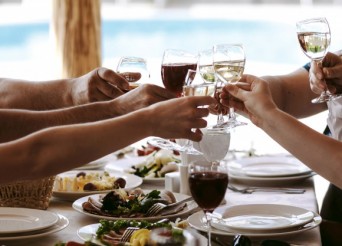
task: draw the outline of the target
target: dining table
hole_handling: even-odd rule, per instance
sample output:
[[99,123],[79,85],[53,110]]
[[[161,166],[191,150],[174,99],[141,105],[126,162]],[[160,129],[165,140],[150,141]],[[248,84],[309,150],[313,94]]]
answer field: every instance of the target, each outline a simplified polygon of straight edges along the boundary
[[[254,192],[249,194],[233,191],[228,188],[225,197],[224,202],[221,206],[229,206],[249,204],[278,204],[296,206],[318,213],[318,205],[314,185],[313,177],[310,177],[297,183],[288,185],[289,188],[298,188],[305,189],[304,194],[290,194],[279,192]],[[0,246],[8,246],[12,245],[21,246],[44,246],[55,245],[55,243],[72,241],[79,242],[84,242],[77,236],[77,231],[83,227],[92,224],[99,223],[99,219],[94,217],[88,216],[79,212],[74,210],[72,206],[72,201],[64,200],[56,197],[52,197],[49,206],[47,210],[57,213],[66,217],[69,221],[68,226],[62,230],[45,236],[18,240],[0,241]],[[313,228],[296,234],[286,235],[275,237],[275,239],[285,241],[294,245],[321,245],[321,240],[319,226]],[[233,236],[217,235],[213,234],[213,245],[232,245]],[[156,189],[160,190],[165,189],[165,181],[157,182],[143,182],[140,188],[150,190]],[[251,237],[252,245],[260,245],[261,241],[272,237]],[[230,180],[230,184],[235,186],[242,187],[247,185],[237,183],[233,180]],[[207,234],[202,231],[201,234],[205,236]]]

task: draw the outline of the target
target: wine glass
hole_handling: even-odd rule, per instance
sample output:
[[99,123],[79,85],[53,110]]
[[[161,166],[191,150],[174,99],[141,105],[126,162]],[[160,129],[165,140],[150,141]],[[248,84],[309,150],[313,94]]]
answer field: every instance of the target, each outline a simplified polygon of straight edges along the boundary
[[[182,96],[212,96],[215,90],[215,85],[212,83],[203,83],[201,78],[196,70],[189,69],[185,80],[185,84],[183,87],[183,91]],[[185,152],[188,154],[198,155],[202,154],[202,153],[193,147],[193,142],[189,140],[186,140],[185,144],[182,149],[183,151],[181,152]]]
[[[214,84],[203,83],[202,80],[199,76],[197,70],[188,69],[185,79],[185,84],[183,88],[181,96],[199,96],[212,95],[215,89]],[[182,141],[178,141],[178,143],[175,143],[169,140],[154,137],[148,140],[149,144],[160,148],[167,149],[175,150],[184,153],[194,155],[202,155],[202,153],[193,147],[192,141],[188,140]],[[184,145],[178,144],[184,141]]]
[[[313,18],[300,21],[296,23],[297,32],[297,36],[301,47],[305,55],[315,62],[320,66],[322,66],[322,61],[328,51],[330,44],[331,40],[331,36],[329,24],[325,17],[320,18]],[[320,95],[319,97],[313,99],[311,103],[322,103],[341,96],[342,95],[332,94],[326,89]]]
[[[243,73],[245,65],[245,54],[244,50],[243,45],[239,44],[219,44],[213,46],[213,64],[216,77],[217,75],[216,89],[217,98],[221,92],[223,87],[228,83],[234,83],[239,81]],[[234,108],[229,108],[228,121],[224,121],[222,110],[220,110],[217,125],[214,127],[232,128],[248,124],[237,120],[235,115]]]
[[[206,49],[208,50],[203,50],[199,52],[198,63],[198,69],[205,83],[211,83],[216,84],[216,77],[213,64],[213,49]],[[222,104],[218,103],[215,107],[214,109],[217,113],[217,122],[224,122]],[[213,94],[217,100],[219,103],[219,99],[218,96],[220,96],[216,93],[213,93]],[[218,127],[217,123],[214,127]]]
[[118,63],[116,70],[119,73],[124,76],[129,83],[130,89],[133,89],[137,87],[142,83],[148,81],[150,77],[150,73],[148,69],[146,60],[144,58],[136,57],[124,56],[126,57],[121,57]]
[[211,245],[211,214],[220,204],[223,200],[225,195],[228,183],[228,176],[227,165],[219,163],[227,154],[229,146],[230,134],[224,129],[206,129],[202,139],[199,144],[201,150],[209,164],[205,162],[194,162],[189,165],[189,187],[191,194],[198,205],[204,212],[208,229],[208,245]]
[[183,87],[185,83],[186,76],[189,69],[196,70],[197,66],[197,55],[191,53],[183,50],[168,49],[164,51],[162,60],[161,71],[161,75],[163,83],[166,89],[172,92],[176,93],[177,96],[180,97],[183,91]]

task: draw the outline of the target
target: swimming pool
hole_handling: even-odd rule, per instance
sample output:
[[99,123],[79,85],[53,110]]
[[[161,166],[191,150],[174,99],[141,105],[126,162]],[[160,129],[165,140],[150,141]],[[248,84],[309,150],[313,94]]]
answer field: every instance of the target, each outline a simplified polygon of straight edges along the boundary
[[[144,57],[161,57],[165,48],[179,48],[195,52],[199,50],[210,48],[214,43],[235,42],[243,43],[246,49],[248,59],[262,62],[289,63],[296,63],[303,58],[297,43],[294,27],[288,24],[282,23],[272,23],[263,21],[215,19],[207,20],[202,19],[198,20],[173,20],[151,19],[149,20],[106,20],[102,22],[102,41],[103,59],[109,59],[126,55],[132,55]],[[49,23],[31,23],[27,24],[22,24],[0,25],[0,61],[10,61],[39,59],[41,54],[46,54],[45,49],[49,51]]]

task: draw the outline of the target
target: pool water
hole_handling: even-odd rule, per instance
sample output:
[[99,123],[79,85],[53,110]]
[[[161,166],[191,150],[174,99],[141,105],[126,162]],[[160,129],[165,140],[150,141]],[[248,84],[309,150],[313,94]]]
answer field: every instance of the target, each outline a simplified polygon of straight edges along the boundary
[[[103,59],[109,59],[122,56],[131,55],[135,56],[160,58],[165,48],[177,48],[196,52],[199,50],[211,48],[213,44],[220,43],[240,43],[244,44],[246,51],[248,60],[255,61],[275,63],[284,63],[288,64],[299,63],[306,60],[300,50],[296,36],[294,26],[284,23],[273,23],[265,21],[246,20],[208,19],[187,19],[181,20],[145,19],[141,20],[103,20],[102,25]],[[22,24],[0,25],[0,62],[10,61],[39,59],[51,49],[49,41],[49,23],[30,23]]]

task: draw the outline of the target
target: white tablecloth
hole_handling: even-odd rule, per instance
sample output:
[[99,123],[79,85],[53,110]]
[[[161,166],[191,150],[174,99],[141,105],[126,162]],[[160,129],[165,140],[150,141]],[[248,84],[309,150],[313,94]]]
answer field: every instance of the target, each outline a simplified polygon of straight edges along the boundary
[[[86,216],[74,210],[71,206],[72,202],[64,201],[53,198],[50,203],[48,210],[56,212],[65,216],[69,219],[70,223],[68,227],[61,231],[40,238],[2,242],[0,240],[0,245],[35,246],[51,246],[58,242],[62,242],[73,241],[82,242],[77,235],[77,230],[82,227],[94,223],[98,223],[98,219]],[[226,196],[227,203],[233,205],[255,203],[265,203],[284,204],[298,206],[317,212],[318,208],[312,179],[308,179],[304,183],[295,186],[298,187],[305,188],[306,192],[303,194],[291,194],[269,193],[242,194],[233,192],[229,190],[227,191]],[[299,234],[295,236],[289,236],[280,239],[296,244],[303,245],[321,245],[320,238],[319,228],[317,227],[313,229]],[[160,186],[148,184],[144,184],[142,188],[149,189],[155,188],[160,189],[164,187]],[[229,238],[223,238],[228,241],[232,239]],[[253,244],[258,245],[258,241]]]

